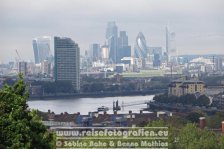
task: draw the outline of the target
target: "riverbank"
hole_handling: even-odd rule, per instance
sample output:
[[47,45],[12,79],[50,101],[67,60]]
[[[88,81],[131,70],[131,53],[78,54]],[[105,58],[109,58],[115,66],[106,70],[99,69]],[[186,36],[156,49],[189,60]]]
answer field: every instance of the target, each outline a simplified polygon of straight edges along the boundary
[[65,94],[55,94],[40,96],[30,96],[29,100],[50,100],[61,99],[78,98],[91,98],[108,97],[125,96],[137,96],[142,95],[140,96],[151,95],[163,93],[167,91],[167,89],[154,89],[152,90],[143,91],[139,91],[121,92],[101,92],[87,93],[83,93]]
[[37,109],[40,111],[46,112],[49,110],[53,111],[53,112],[58,114],[66,112],[69,113],[75,113],[80,112],[80,114],[88,114],[89,112],[93,112],[97,111],[98,108],[104,106],[109,108],[109,111],[106,112],[109,114],[113,113],[113,103],[114,101],[118,101],[118,105],[122,107],[120,111],[117,112],[120,113],[128,113],[131,109],[133,113],[139,113],[140,110],[147,107],[146,101],[151,101],[155,95],[146,95],[144,96],[141,95],[137,96],[123,96],[107,97],[91,98],[93,97],[85,98],[68,98],[46,99],[42,100],[40,99],[34,100],[30,100],[27,102],[30,109]]

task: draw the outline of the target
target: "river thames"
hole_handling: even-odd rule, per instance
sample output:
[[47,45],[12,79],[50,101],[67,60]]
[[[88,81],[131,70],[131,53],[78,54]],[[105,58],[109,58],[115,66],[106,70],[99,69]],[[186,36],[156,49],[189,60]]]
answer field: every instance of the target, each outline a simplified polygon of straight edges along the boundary
[[37,109],[46,113],[49,109],[57,114],[59,114],[63,112],[74,113],[80,112],[82,114],[88,114],[88,112],[92,112],[97,111],[97,108],[103,106],[109,107],[111,109],[107,112],[112,114],[113,101],[117,101],[118,99],[119,105],[120,107],[121,105],[121,110],[117,113],[127,113],[130,109],[134,112],[138,112],[142,109],[147,107],[146,103],[144,102],[148,102],[153,99],[154,95],[148,95],[144,96],[130,96],[110,97],[90,98],[75,98],[61,99],[57,99],[53,100],[53,99],[32,100],[28,101],[28,104],[31,109]]

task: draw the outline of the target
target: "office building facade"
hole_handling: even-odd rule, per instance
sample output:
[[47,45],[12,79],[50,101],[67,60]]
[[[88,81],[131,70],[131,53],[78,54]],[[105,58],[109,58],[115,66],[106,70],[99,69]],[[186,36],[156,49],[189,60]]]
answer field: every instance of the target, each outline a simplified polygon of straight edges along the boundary
[[117,52],[118,44],[117,46],[118,38],[118,29],[115,22],[108,22],[106,30],[106,39],[108,44],[109,52],[109,58],[112,63],[117,63]]
[[134,49],[136,59],[137,58],[142,58],[140,59],[147,58],[147,52],[148,50],[145,38],[142,32],[140,32],[137,36]]
[[101,56],[100,51],[100,44],[94,43],[92,44],[90,44],[89,51],[88,53],[89,57],[92,61],[96,61],[100,59],[100,54]]
[[128,45],[128,36],[126,35],[126,31],[120,31],[120,35],[118,39],[118,43],[117,58],[117,63],[121,63],[121,59],[124,57],[131,57],[131,46]]
[[128,46],[128,37],[126,33],[126,31],[120,31],[120,34],[118,38],[118,48],[119,48],[123,47]]
[[26,76],[28,71],[27,68],[27,62],[20,62],[18,63],[19,69],[19,73],[24,74],[22,75]]
[[172,64],[177,63],[177,57],[178,55],[176,45],[176,36],[175,32],[170,32],[169,28],[167,25],[165,29],[166,35],[166,50],[167,60],[167,64],[172,63]]
[[44,37],[40,37],[33,39],[33,48],[34,54],[35,64],[38,64],[44,61],[45,60],[47,60],[50,56],[50,44],[51,38],[47,36],[42,36]]
[[55,61],[55,81],[71,81],[72,84],[75,91],[79,91],[80,89],[80,50],[78,44],[74,42],[71,38],[63,37],[54,37],[54,41]]

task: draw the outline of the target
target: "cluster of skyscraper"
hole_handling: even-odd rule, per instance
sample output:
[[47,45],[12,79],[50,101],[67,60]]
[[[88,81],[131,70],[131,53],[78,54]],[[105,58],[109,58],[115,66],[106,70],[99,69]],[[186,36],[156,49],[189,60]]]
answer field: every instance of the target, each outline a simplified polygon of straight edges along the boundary
[[90,58],[92,62],[96,61],[100,61],[109,64],[118,64],[122,63],[122,59],[128,59],[126,58],[133,59],[133,60],[139,69],[146,69],[156,67],[160,67],[164,62],[165,66],[168,66],[177,62],[177,52],[175,42],[175,33],[169,31],[168,27],[166,27],[166,46],[164,51],[163,53],[163,49],[161,46],[157,47],[152,47],[147,44],[145,37],[142,32],[139,32],[136,38],[133,51],[133,55],[132,56],[131,50],[131,46],[129,46],[128,39],[128,35],[127,37],[126,31],[120,31],[118,35],[118,28],[115,22],[108,22],[107,24],[105,37],[107,39],[105,43],[101,48],[100,44],[91,44],[89,50],[86,55]]
[[[131,52],[131,47],[128,42],[128,37],[126,31],[120,31],[118,35],[118,28],[115,22],[108,22],[106,29],[106,40],[105,44],[101,46],[100,44],[96,43],[90,44],[89,51],[84,54],[90,58],[91,62],[95,62],[99,61],[109,65],[112,64],[121,64],[119,63],[127,64],[123,61],[128,60],[132,60],[131,64],[135,65],[141,69],[157,67],[161,66],[161,62],[164,58],[166,54],[167,65],[176,55],[176,49],[174,45],[175,41],[175,34],[169,32],[168,27],[166,29],[166,50],[165,55],[162,51],[162,47],[148,47],[146,40],[142,32],[139,32],[136,38],[134,48],[134,57],[132,57]],[[50,67],[50,66],[54,67],[53,72],[55,81],[71,81],[75,91],[80,89],[80,50],[78,44],[76,43],[70,38],[54,37],[54,59],[52,57],[50,50],[50,45],[51,41],[50,37],[45,36],[33,39],[33,47],[35,62],[36,65],[41,64],[41,67],[43,67],[44,73],[47,73]],[[55,62],[53,64],[52,58]]]
[[167,66],[177,63],[177,52],[175,42],[175,33],[169,31],[168,27],[166,27],[166,51],[163,53],[162,47],[149,47],[146,42],[146,40],[142,32],[138,32],[140,33],[138,34],[135,42],[134,53],[135,59],[136,57],[141,65],[141,68],[146,68],[159,67],[164,60],[165,60],[166,67]]
[[88,54],[90,58],[94,61],[101,60],[104,62],[112,64],[115,64],[120,63],[122,58],[125,57],[130,57],[131,55],[131,46],[128,45],[128,37],[126,33],[126,31],[120,31],[119,37],[118,34],[118,28],[115,22],[108,22],[106,30],[106,42],[101,48],[100,45],[95,43],[90,45],[89,54]]

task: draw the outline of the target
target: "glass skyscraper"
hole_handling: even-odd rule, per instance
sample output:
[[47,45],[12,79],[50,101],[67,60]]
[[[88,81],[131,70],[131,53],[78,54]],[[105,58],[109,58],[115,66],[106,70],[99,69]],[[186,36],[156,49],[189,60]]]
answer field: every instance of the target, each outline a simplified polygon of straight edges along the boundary
[[117,58],[117,63],[120,63],[122,58],[125,57],[131,57],[131,46],[128,46],[128,36],[126,35],[126,31],[120,31],[120,35],[118,39],[118,43]]
[[136,58],[140,58],[142,59],[147,58],[147,53],[148,49],[147,47],[145,38],[142,32],[139,32],[139,34],[137,36],[135,45],[134,50],[135,56]]
[[177,55],[176,42],[175,38],[176,38],[175,32],[170,32],[169,28],[167,25],[165,29],[166,33],[166,48],[167,60],[167,64],[171,62],[174,63],[178,62],[177,61]]
[[38,64],[42,62],[50,57],[50,39],[51,41],[50,37],[46,36],[42,36],[44,37],[40,37],[33,39],[33,48],[34,54],[35,64]]
[[95,61],[99,60],[101,55],[100,50],[100,44],[94,43],[92,44],[90,44],[89,51],[89,53],[88,54],[91,59],[91,60]]
[[118,36],[117,38],[118,34],[118,29],[115,22],[108,22],[106,32],[106,38],[108,43],[109,51],[109,58],[113,63],[117,63],[117,44]]
[[118,48],[126,46],[128,46],[128,37],[126,33],[126,31],[120,31],[120,35],[118,39]]

